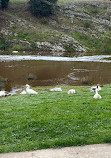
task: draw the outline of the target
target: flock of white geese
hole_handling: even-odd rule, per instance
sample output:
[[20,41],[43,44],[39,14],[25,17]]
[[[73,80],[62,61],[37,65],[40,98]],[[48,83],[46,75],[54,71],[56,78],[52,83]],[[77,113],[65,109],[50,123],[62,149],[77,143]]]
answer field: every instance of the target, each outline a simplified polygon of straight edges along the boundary
[[[32,89],[31,89],[30,85],[26,84],[25,86],[25,90],[24,90],[19,94],[23,94],[21,95],[25,94],[29,94],[30,96],[33,95],[38,94],[38,92],[37,92]],[[101,99],[102,98],[98,92],[102,89],[101,88],[97,83],[97,86],[91,87],[90,91],[93,92],[95,92],[95,95],[92,97],[95,99]],[[3,90],[4,91],[0,91],[0,97],[4,97],[10,95],[10,93],[7,93],[7,92]],[[60,88],[56,88],[56,87],[52,89],[50,89],[51,93],[52,91],[55,92],[60,92],[63,90]],[[75,94],[76,93],[75,89],[71,89],[68,91],[68,95]]]

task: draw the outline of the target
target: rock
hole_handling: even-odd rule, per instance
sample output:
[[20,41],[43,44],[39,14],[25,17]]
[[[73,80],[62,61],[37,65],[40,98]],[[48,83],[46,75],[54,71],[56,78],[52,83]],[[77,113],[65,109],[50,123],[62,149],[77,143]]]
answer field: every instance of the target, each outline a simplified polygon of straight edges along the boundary
[[27,80],[37,80],[37,78],[34,74],[30,73],[29,74],[27,77]]
[[12,51],[12,53],[16,54],[17,53],[19,52],[17,51]]
[[27,41],[16,39],[12,40],[11,40],[8,42],[12,45],[15,45],[16,44],[24,46],[24,47],[31,48],[31,43]]
[[35,44],[37,48],[44,50],[42,51],[46,51],[59,52],[64,52],[65,50],[63,47],[55,43],[56,44],[52,44],[49,42],[36,42]]

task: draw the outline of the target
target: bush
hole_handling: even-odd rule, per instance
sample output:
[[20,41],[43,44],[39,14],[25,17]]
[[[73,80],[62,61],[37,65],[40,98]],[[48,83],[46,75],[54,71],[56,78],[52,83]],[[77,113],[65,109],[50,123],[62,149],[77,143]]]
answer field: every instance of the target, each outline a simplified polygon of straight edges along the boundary
[[108,55],[111,51],[111,39],[109,38],[104,39],[106,40],[101,41],[101,52],[106,53],[108,53]]
[[12,50],[21,51],[27,50],[29,49],[25,46],[19,45],[20,44],[15,44],[12,48]]
[[33,14],[37,16],[48,16],[52,14],[53,14],[54,7],[57,1],[58,0],[30,0],[29,3],[29,8],[32,13]]
[[9,0],[0,0],[0,7],[3,8],[3,9],[8,7]]
[[91,22],[89,21],[85,21],[84,26],[84,28],[90,28],[91,26]]
[[0,50],[7,50],[9,48],[9,44],[4,40],[6,39],[1,39],[0,37]]
[[46,18],[42,18],[40,21],[41,24],[47,24],[47,19]]

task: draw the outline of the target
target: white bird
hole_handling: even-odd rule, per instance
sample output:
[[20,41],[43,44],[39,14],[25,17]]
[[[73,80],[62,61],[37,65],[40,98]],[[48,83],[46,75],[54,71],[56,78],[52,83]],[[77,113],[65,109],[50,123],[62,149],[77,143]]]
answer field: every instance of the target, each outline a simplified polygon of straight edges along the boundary
[[70,89],[68,92],[69,96],[71,94],[75,94],[75,89]]
[[30,95],[37,94],[39,93],[37,92],[32,89],[30,89],[30,85],[26,84],[26,93]]
[[52,89],[49,90],[52,91],[59,92],[63,90],[60,88],[56,88],[56,87]]
[[99,93],[98,95],[98,90],[96,90],[96,94],[92,97],[95,99],[101,99],[103,97],[101,97]]
[[19,94],[26,94],[28,93],[24,90]]
[[2,97],[6,96],[6,91],[2,90],[4,91],[0,91],[0,97]]
[[9,95],[11,94],[3,90],[1,91],[0,92],[0,97],[10,96]]
[[101,90],[101,88],[98,83],[97,86],[95,86],[91,87],[90,91],[92,92],[96,92],[96,90],[99,91]]

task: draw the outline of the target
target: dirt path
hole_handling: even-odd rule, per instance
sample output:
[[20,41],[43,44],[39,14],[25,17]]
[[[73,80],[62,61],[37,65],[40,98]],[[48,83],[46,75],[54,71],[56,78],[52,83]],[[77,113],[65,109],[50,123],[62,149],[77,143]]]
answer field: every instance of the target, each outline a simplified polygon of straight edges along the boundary
[[59,149],[49,149],[33,151],[26,152],[10,153],[4,154],[0,154],[0,158],[111,158],[111,144],[98,144],[94,145],[88,145],[80,147],[67,147]]

